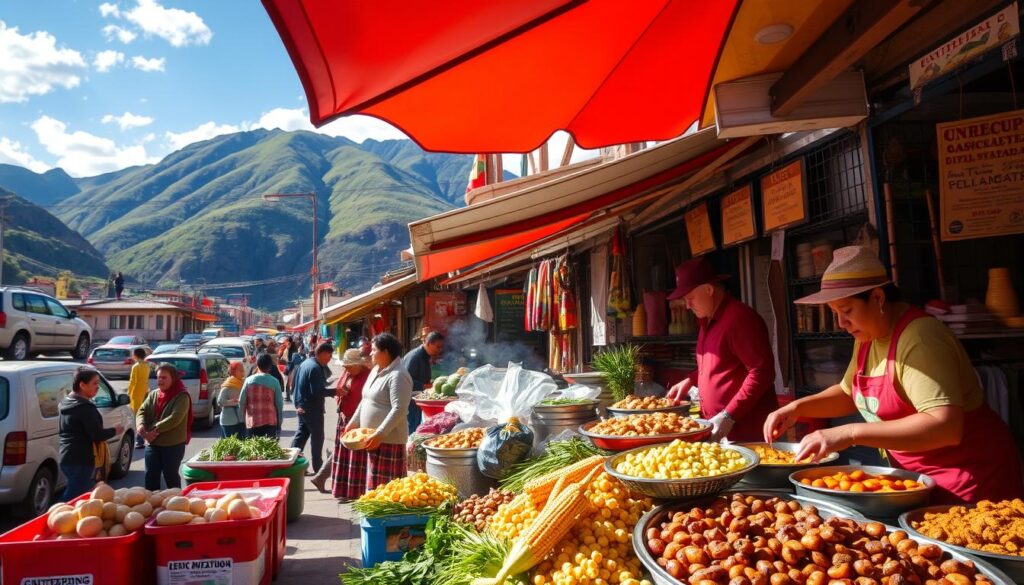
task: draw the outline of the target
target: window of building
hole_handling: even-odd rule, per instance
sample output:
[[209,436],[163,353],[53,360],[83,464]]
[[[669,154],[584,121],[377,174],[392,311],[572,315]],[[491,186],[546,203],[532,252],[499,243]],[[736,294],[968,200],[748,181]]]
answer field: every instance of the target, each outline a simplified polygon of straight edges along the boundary
[[118,316],[116,315],[110,315],[109,318],[109,329],[117,329],[118,327]]
[[164,329],[164,316],[162,315],[157,315],[155,318],[155,329],[160,330]]

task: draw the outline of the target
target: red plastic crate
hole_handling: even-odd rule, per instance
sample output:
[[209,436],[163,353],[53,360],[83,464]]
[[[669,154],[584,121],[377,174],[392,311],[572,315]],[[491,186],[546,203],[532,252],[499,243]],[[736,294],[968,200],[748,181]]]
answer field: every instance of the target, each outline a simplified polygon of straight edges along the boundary
[[202,482],[190,485],[183,492],[184,496],[214,498],[236,490],[244,497],[255,491],[262,492],[263,497],[254,504],[264,513],[258,518],[213,523],[176,526],[157,526],[154,518],[147,522],[144,533],[153,540],[155,555],[157,585],[183,585],[187,583],[227,581],[237,583],[268,585],[273,577],[277,547],[272,538],[275,521],[279,516],[279,509],[287,492],[288,478],[269,478],[265,479],[216,482]]
[[[98,584],[109,583],[130,583],[149,584],[153,582],[152,567],[152,548],[139,529],[125,536],[64,540],[32,540],[38,535],[51,532],[46,525],[47,515],[42,515],[0,536],[0,582],[18,584],[27,579],[66,579],[70,582],[78,582]],[[79,500],[90,498],[91,494],[84,494],[68,503],[72,505]]]

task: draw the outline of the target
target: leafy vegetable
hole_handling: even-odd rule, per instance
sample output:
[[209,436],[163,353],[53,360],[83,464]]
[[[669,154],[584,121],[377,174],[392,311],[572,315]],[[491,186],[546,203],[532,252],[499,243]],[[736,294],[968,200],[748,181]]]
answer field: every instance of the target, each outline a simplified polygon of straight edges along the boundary
[[594,401],[590,399],[581,399],[559,398],[554,398],[550,399],[545,399],[538,404],[546,406],[571,405],[590,403]]
[[589,442],[578,437],[563,441],[552,441],[547,444],[545,454],[538,458],[528,460],[515,465],[510,472],[502,481],[502,487],[517,493],[521,492],[526,483],[533,479],[562,468],[592,456],[606,453]]
[[364,568],[353,568],[339,575],[342,585],[434,585],[437,581],[442,565],[450,565],[460,553],[468,530],[443,513],[432,516],[426,527],[426,540],[422,547],[407,552],[400,561],[386,561],[372,567]]
[[[511,543],[507,540],[476,532],[471,525],[455,523],[454,530],[459,533],[458,544],[458,554],[448,562],[442,564],[437,572],[436,585],[471,585],[477,577],[493,577],[500,569],[511,548]],[[507,578],[506,583],[526,585],[527,581],[525,575]]]
[[375,518],[383,516],[396,515],[426,515],[438,513],[439,508],[435,507],[411,507],[401,503],[378,500],[356,500],[353,504],[353,509],[361,516],[365,518]]
[[628,344],[610,349],[606,349],[595,354],[592,359],[592,365],[594,369],[602,373],[615,400],[621,400],[631,393],[634,387],[636,366],[639,358],[640,347]]
[[288,459],[289,455],[279,444],[277,439],[270,437],[258,436],[241,439],[235,435],[216,440],[208,449],[201,450],[198,460],[215,462],[228,461],[263,461]]

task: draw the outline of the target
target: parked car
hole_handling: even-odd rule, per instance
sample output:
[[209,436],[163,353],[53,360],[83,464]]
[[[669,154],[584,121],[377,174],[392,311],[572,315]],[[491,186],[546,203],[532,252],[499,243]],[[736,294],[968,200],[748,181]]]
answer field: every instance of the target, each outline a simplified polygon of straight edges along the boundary
[[153,351],[143,339],[137,336],[120,336],[114,338],[109,342],[93,349],[86,362],[108,377],[118,377],[129,378],[134,360],[133,355],[136,348],[142,348],[148,356]]
[[219,327],[210,327],[212,328],[207,328],[202,331],[201,335],[205,340],[209,340],[225,336],[224,330]]
[[255,348],[252,343],[241,338],[235,337],[223,337],[210,340],[204,346],[199,349],[199,353],[217,352],[231,360],[239,360],[248,365],[255,363]]
[[168,354],[150,355],[146,360],[151,366],[150,378],[155,380],[157,367],[161,364],[166,363],[173,365],[178,371],[179,376],[186,387],[192,399],[194,424],[202,428],[208,428],[212,426],[220,409],[216,402],[216,395],[223,381],[230,375],[228,359],[217,353],[210,352],[202,353],[178,352]]
[[[58,361],[0,362],[0,412],[5,415],[0,420],[0,434],[4,439],[3,465],[0,469],[0,504],[11,504],[15,513],[26,516],[35,516],[46,512],[53,498],[66,482],[59,468],[59,403],[70,391],[79,364]],[[110,478],[120,478],[127,474],[131,465],[136,432],[134,415],[129,405],[129,396],[114,390],[101,374],[99,392],[93,400],[102,415],[105,427],[124,426],[123,433],[107,441],[112,464]]]
[[186,347],[196,348],[204,344],[207,340],[200,334],[193,334],[185,334],[179,342],[179,345]]
[[68,351],[76,359],[83,359],[88,356],[92,338],[92,329],[86,322],[78,318],[76,312],[69,310],[54,298],[40,292],[16,287],[0,287],[0,349],[7,360],[24,360],[42,352]]
[[163,354],[170,353],[174,353],[189,349],[177,343],[167,343],[158,345],[153,351],[151,355]]

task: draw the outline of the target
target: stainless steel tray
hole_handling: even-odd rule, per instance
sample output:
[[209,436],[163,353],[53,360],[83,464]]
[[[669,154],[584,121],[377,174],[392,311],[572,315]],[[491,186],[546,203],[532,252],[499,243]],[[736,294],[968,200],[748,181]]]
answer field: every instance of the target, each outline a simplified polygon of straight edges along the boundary
[[[632,539],[635,553],[650,575],[656,585],[686,585],[681,581],[674,578],[659,566],[646,547],[645,535],[648,528],[661,521],[666,514],[710,503],[716,497],[737,493],[736,489],[715,496],[687,502],[676,502],[658,506],[643,516],[634,528]],[[782,494],[770,491],[744,490],[739,493],[765,497],[778,497],[785,500],[795,500],[805,504],[815,506],[823,519],[838,516],[864,522],[865,518],[854,510],[838,504],[798,495]],[[991,580],[994,585],[1016,585],[1014,581],[1002,571],[988,562],[970,554],[964,554],[943,543],[936,543],[953,558],[960,561],[973,561],[980,572]],[[892,531],[898,528],[887,525],[888,530]]]
[[683,402],[676,405],[651,409],[626,409],[608,406],[606,411],[616,417],[625,417],[630,415],[639,414],[667,413],[671,412],[683,415],[689,414],[690,408],[690,402]]
[[[834,502],[854,509],[870,517],[895,521],[898,516],[904,512],[928,505],[931,492],[936,485],[933,479],[926,475],[895,468],[872,466],[847,465],[843,466],[817,467],[796,472],[790,475],[790,481],[795,488],[796,494]],[[859,469],[872,475],[888,475],[903,479],[915,480],[925,485],[925,489],[897,492],[847,492],[805,485],[799,482],[805,478],[813,480],[842,471],[848,473]]]
[[[833,462],[839,457],[839,453],[831,453],[819,462],[815,463],[769,464],[762,460],[757,467],[748,473],[742,480],[743,487],[753,489],[780,489],[785,488],[792,492],[792,486],[789,480],[790,475],[795,472],[816,467]],[[778,450],[795,454],[799,451],[799,443],[775,442],[771,446]],[[753,445],[767,445],[763,443],[739,443],[739,445],[749,448]]]
[[747,465],[739,470],[717,476],[686,479],[663,479],[641,478],[624,475],[615,469],[616,464],[630,454],[658,447],[659,445],[646,446],[628,450],[608,458],[605,463],[605,470],[632,490],[654,498],[669,499],[696,498],[715,494],[730,488],[758,464],[759,456],[751,450],[735,445],[723,444],[721,448],[738,452],[746,459]]

